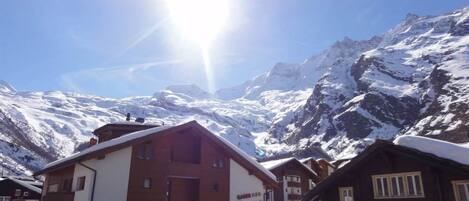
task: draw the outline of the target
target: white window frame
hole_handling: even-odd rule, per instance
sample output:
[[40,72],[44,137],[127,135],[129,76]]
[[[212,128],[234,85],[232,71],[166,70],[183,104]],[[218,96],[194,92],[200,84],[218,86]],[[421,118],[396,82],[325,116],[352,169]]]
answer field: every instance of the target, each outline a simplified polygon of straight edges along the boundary
[[58,192],[59,184],[50,184],[49,186],[48,184],[47,192],[53,193]]
[[0,196],[0,201],[11,201],[11,197],[9,196]]
[[286,190],[288,195],[301,195],[301,188],[299,187],[287,187],[287,188]]
[[[346,201],[345,198],[345,196],[343,196],[343,192],[347,192],[351,194],[352,195],[350,195],[352,199],[351,201],[355,200],[354,199],[354,196],[353,187],[349,186],[347,187],[339,187],[338,192],[339,190],[339,195],[340,201]],[[348,199],[347,201],[349,201]]]
[[[418,172],[412,172],[394,173],[390,174],[372,175],[372,179],[374,199],[381,199],[404,198],[424,198],[425,196],[422,179],[421,172],[417,171]],[[392,178],[396,178],[396,186],[399,193],[395,196],[393,192]],[[412,178],[412,182],[413,186],[412,185],[413,194],[410,193],[410,187],[408,182],[408,177]],[[399,178],[402,178],[404,192],[400,192]],[[378,195],[378,183],[381,183],[381,190],[384,195]],[[417,185],[419,185],[421,194],[417,194]],[[386,179],[386,184],[387,188],[384,187],[384,179]],[[416,182],[417,175],[419,178],[419,182]],[[387,190],[387,194],[385,193]]]
[[287,182],[301,183],[301,177],[297,175],[288,175],[286,176]]
[[469,180],[459,180],[455,181],[452,181],[453,187],[454,197],[455,195],[455,201],[464,201],[462,200],[461,199],[459,190],[458,185],[464,185],[465,187],[465,194],[468,199],[469,197]]

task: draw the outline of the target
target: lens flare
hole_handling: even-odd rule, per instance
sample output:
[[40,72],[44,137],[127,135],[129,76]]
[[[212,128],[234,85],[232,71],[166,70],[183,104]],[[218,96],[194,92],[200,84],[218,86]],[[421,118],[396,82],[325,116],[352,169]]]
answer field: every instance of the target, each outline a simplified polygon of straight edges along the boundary
[[198,43],[200,47],[207,81],[208,89],[213,92],[214,87],[213,70],[211,66],[210,53],[210,48],[213,41],[217,35],[224,27],[228,18],[229,8],[229,4],[228,0],[166,0],[171,18],[174,23],[183,34],[187,38]]

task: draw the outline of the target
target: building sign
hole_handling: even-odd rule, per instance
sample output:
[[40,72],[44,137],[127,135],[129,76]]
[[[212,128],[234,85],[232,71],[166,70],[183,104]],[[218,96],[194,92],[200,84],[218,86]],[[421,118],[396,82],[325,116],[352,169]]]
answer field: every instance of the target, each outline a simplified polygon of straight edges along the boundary
[[256,192],[252,193],[248,193],[238,194],[237,197],[238,200],[242,200],[251,198],[262,197],[262,193],[260,192]]

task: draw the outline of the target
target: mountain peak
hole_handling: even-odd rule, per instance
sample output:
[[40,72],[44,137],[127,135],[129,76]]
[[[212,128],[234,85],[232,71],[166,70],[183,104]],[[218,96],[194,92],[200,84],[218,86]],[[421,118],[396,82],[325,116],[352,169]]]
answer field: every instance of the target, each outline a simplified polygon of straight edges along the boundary
[[0,80],[0,92],[7,93],[16,93],[16,89],[7,82],[3,80]]
[[178,93],[183,94],[189,96],[193,98],[206,99],[212,97],[212,95],[208,92],[204,90],[197,85],[193,84],[182,84],[180,85],[171,85],[166,87],[166,90],[170,91],[174,93]]

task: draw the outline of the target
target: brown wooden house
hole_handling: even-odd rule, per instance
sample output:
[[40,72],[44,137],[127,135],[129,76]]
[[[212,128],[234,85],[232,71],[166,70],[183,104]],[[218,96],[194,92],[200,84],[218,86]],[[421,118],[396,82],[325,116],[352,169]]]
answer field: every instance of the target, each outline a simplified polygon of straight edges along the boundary
[[0,180],[0,201],[39,201],[41,197],[42,182],[36,180],[31,178],[21,177],[7,177]]
[[310,157],[311,158],[307,158],[300,160],[301,162],[310,168],[315,172],[318,174],[318,184],[321,180],[322,181],[330,175],[331,175],[333,171],[335,171],[336,167],[327,161],[328,160],[323,159],[319,159],[315,160],[314,158]]
[[280,187],[273,192],[273,196],[275,201],[299,201],[304,194],[312,189],[318,180],[318,175],[312,170],[295,158],[285,158],[282,159],[267,161],[261,163],[264,167],[270,170],[277,178]]
[[[50,163],[43,169],[34,174],[46,176],[42,197],[42,201],[153,201],[157,200],[170,201],[270,201],[266,195],[278,186],[274,175],[264,168],[244,152],[224,139],[212,133],[194,121],[175,126],[165,126],[149,127],[131,124],[117,125],[107,125],[93,132],[100,138],[99,143],[69,157]],[[122,133],[123,129],[132,133]]]
[[[438,156],[438,154],[432,153],[433,149],[437,149],[449,143],[444,142],[432,143],[427,145],[424,141],[423,147],[429,152],[418,150],[412,146],[406,146],[398,145],[388,141],[377,140],[376,142],[320,183],[311,191],[303,197],[302,201],[369,201],[373,200],[394,201],[417,201],[421,200],[430,201],[467,201],[469,198],[469,166],[459,161]],[[469,149],[461,150],[460,157],[469,161]]]

